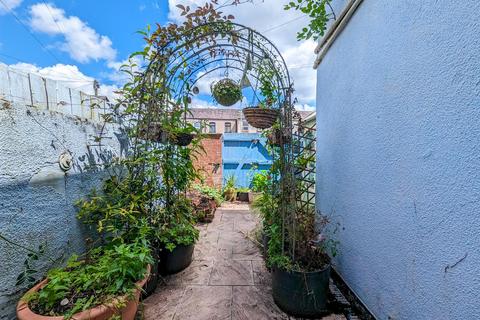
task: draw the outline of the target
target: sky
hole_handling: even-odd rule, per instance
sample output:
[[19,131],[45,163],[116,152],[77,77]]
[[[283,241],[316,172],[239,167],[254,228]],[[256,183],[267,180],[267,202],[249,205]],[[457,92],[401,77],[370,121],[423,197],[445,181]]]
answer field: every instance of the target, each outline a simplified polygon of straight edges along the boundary
[[[131,53],[143,48],[143,40],[136,31],[144,29],[147,25],[164,24],[181,21],[176,5],[181,4],[194,6],[204,4],[206,0],[125,0],[121,1],[105,0],[0,0],[0,61],[23,72],[31,72],[64,82],[70,87],[92,94],[94,78],[101,83],[100,94],[111,95],[117,88],[121,87],[126,78],[117,70]],[[285,59],[293,79],[295,88],[295,95],[298,99],[298,109],[312,109],[315,104],[315,90],[316,74],[313,68],[315,42],[311,41],[297,42],[295,33],[308,23],[308,18],[296,11],[283,11],[283,5],[289,1],[277,0],[253,0],[255,3],[246,3],[239,6],[225,9],[225,13],[234,14],[236,22],[249,26],[265,35],[278,47]],[[211,100],[197,101],[199,106],[213,107]]]

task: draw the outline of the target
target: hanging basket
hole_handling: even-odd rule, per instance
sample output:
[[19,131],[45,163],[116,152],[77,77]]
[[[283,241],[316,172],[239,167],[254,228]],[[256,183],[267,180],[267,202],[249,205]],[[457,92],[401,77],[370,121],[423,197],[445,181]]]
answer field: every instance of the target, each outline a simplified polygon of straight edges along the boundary
[[152,122],[147,125],[141,125],[138,131],[138,136],[139,138],[144,140],[148,140],[165,144],[167,142],[168,138],[168,133],[162,129],[160,123],[156,122]]
[[226,78],[211,84],[211,91],[214,98],[220,105],[228,107],[233,105],[242,99],[242,93],[240,85],[236,82],[230,79]]
[[243,113],[248,123],[252,126],[259,129],[266,129],[272,127],[276,121],[278,116],[278,111],[274,109],[263,108],[257,107],[249,107],[243,109]]
[[171,136],[170,141],[174,144],[180,146],[188,146],[193,140],[194,136],[193,134],[185,133],[180,133],[173,136]]

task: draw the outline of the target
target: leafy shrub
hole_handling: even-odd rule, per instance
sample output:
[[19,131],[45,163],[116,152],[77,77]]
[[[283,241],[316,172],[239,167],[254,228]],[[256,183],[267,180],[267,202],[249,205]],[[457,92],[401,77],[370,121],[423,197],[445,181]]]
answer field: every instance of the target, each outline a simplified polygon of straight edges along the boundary
[[[71,318],[74,314],[102,304],[115,302],[119,307],[125,304],[135,291],[135,282],[144,279],[147,265],[153,262],[148,246],[145,240],[130,244],[120,244],[109,247],[102,247],[94,249],[81,260],[76,254],[70,258],[65,268],[50,270],[47,277],[48,282],[40,291],[26,296],[28,302],[31,309],[38,314],[49,316],[59,316],[64,315],[66,319]],[[122,295],[126,299],[121,299]]]
[[193,212],[193,207],[191,201],[182,195],[178,195],[170,206],[159,210],[160,211],[158,215],[164,221],[160,224],[160,228],[157,233],[157,237],[160,243],[164,245],[169,251],[173,251],[177,245],[189,245],[195,243],[199,237],[199,232],[194,225],[195,224]]
[[219,206],[220,206],[224,200],[220,191],[216,189],[206,185],[201,184],[197,184],[193,186],[193,189],[199,192],[203,195],[209,198],[214,199],[218,207]]

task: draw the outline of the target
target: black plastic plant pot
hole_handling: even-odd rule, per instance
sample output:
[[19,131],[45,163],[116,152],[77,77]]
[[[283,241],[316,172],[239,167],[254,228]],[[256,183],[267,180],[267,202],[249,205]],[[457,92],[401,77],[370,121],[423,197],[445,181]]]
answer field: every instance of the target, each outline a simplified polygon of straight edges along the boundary
[[171,251],[165,248],[161,251],[160,256],[160,261],[159,270],[161,275],[173,274],[177,273],[183,270],[189,266],[192,261],[194,248],[194,244],[192,244],[187,246],[183,245],[178,245]]
[[296,317],[309,318],[316,318],[324,315],[327,311],[327,300],[329,289],[330,265],[324,269],[312,272],[297,272],[293,271],[289,272],[278,268],[273,268],[272,273],[272,291],[274,300],[278,307],[288,314]]
[[153,252],[154,263],[152,266],[151,274],[145,285],[143,289],[142,298],[144,299],[152,295],[155,291],[157,287],[159,279],[159,267],[160,261],[159,254],[158,250],[155,250],[154,254]]
[[266,261],[268,258],[268,245],[270,240],[270,236],[264,231],[263,230],[262,236],[263,256]]
[[249,200],[249,196],[248,192],[237,192],[237,201],[246,202],[250,201]]

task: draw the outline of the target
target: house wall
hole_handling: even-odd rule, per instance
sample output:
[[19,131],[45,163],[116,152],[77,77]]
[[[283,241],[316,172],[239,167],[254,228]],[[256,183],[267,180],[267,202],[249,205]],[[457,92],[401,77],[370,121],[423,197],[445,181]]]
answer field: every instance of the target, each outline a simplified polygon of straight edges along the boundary
[[199,170],[201,174],[205,180],[205,184],[216,188],[221,189],[222,185],[222,134],[208,134],[201,142],[204,151],[200,151],[193,160],[194,167]]
[[342,226],[335,236],[340,241],[338,257],[334,260],[336,269],[350,287],[378,319],[477,319],[480,312],[480,65],[480,2],[476,0],[457,1],[406,1],[364,0],[344,30],[333,44],[318,68],[317,105],[317,208]]
[[[74,202],[90,192],[92,188],[100,186],[101,179],[104,175],[101,164],[115,156],[119,156],[126,147],[126,138],[115,127],[107,126],[101,148],[95,140],[95,136],[101,132],[100,107],[90,108],[91,97],[64,87],[59,83],[32,75],[17,73],[0,63],[0,235],[22,246],[36,250],[40,244],[46,245],[46,253],[33,267],[40,271],[34,276],[38,279],[44,276],[46,271],[54,265],[50,260],[61,262],[73,252],[81,253],[84,249],[84,240],[89,231],[76,218]],[[16,278],[23,270],[23,265],[27,252],[0,239],[0,319],[15,319],[15,306],[21,294],[26,290],[25,286],[16,287]],[[73,157],[73,168],[66,173],[59,168],[59,155],[66,151],[70,152]]]

